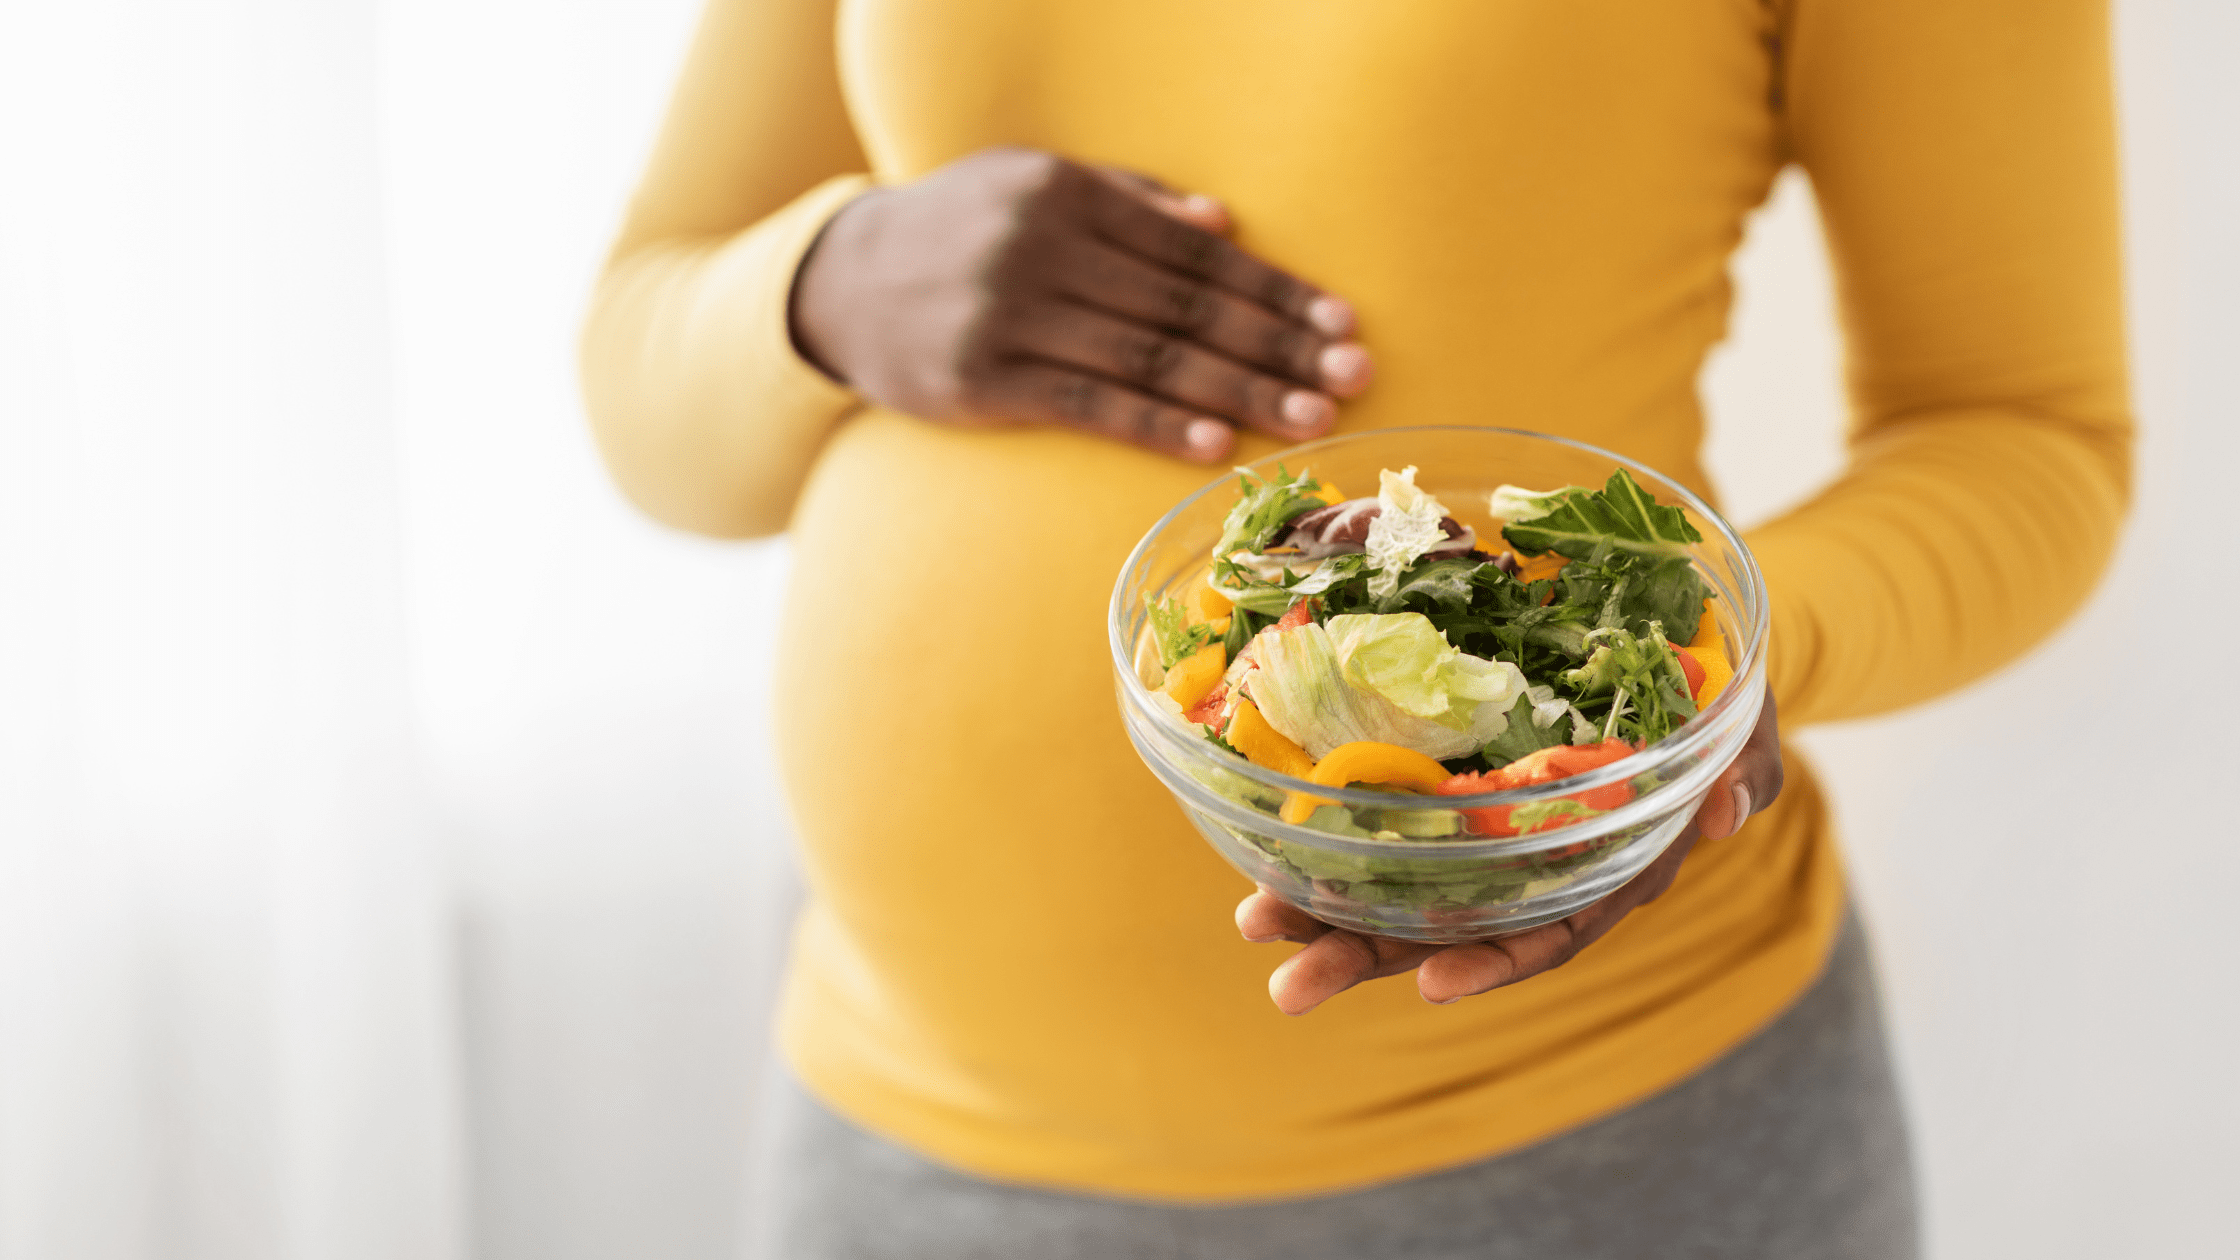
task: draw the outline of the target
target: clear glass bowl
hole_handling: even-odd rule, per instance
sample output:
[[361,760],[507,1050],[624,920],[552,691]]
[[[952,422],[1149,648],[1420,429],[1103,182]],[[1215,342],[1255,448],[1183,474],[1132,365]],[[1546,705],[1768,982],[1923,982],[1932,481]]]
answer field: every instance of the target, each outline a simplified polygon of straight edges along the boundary
[[[1472,796],[1432,797],[1317,785],[1265,768],[1220,749],[1154,705],[1135,668],[1135,648],[1146,621],[1146,597],[1173,598],[1203,582],[1238,484],[1234,474],[1208,485],[1176,506],[1137,545],[1116,583],[1109,616],[1109,641],[1123,722],[1137,750],[1202,834],[1241,874],[1327,924],[1371,935],[1439,943],[1483,939],[1537,927],[1570,914],[1619,888],[1655,859],[1683,828],[1716,777],[1738,754],[1756,720],[1765,692],[1766,593],[1757,565],[1731,526],[1696,495],[1646,467],[1594,446],[1538,433],[1498,428],[1428,427],[1349,434],[1287,449],[1250,466],[1258,476],[1304,469],[1354,495],[1374,492],[1381,469],[1419,468],[1417,480],[1498,553],[1485,503],[1498,484],[1545,490],[1571,484],[1599,487],[1621,465],[1659,502],[1680,507],[1705,539],[1690,548],[1694,565],[1714,595],[1713,614],[1736,675],[1707,709],[1665,740],[1617,763],[1549,784]],[[1460,830],[1459,810],[1529,804],[1630,782],[1633,799],[1577,825],[1514,837],[1477,839]],[[1343,805],[1373,838],[1343,836],[1281,821],[1276,812],[1294,791]]]

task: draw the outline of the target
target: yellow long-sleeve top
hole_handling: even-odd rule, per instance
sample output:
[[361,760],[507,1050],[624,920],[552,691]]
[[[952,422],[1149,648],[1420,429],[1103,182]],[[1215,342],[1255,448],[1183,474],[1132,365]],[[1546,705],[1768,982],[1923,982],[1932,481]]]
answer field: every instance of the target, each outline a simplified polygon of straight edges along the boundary
[[1134,168],[1228,202],[1243,246],[1354,302],[1380,374],[1338,428],[1484,423],[1543,429],[1618,449],[1705,493],[1695,376],[1728,311],[1727,257],[1780,166],[1800,162],[1817,192],[1839,278],[1853,405],[1849,469],[1813,501],[1750,536],[1774,598],[1773,682],[1785,724],[1861,715],[1938,694],[2017,656],[2082,600],[2108,555],[2128,490],[2128,446],[2105,18],[2098,0],[1232,0],[798,0],[714,0],[587,328],[585,377],[598,437],[623,487],[658,518],[716,535],[793,531],[775,731],[811,886],[782,1015],[782,1043],[798,1076],[837,1111],[945,1163],[992,1178],[1174,1200],[1298,1194],[1437,1169],[1529,1143],[1664,1089],[1765,1024],[1814,979],[1839,918],[1842,879],[1820,796],[1794,765],[1781,800],[1731,840],[1697,847],[1673,890],[1559,971],[1445,1008],[1424,1004],[1406,980],[1375,982],[1288,1020],[1264,996],[1274,951],[1240,941],[1230,920],[1243,883],[1194,833],[1122,735],[1103,632],[1110,584],[1133,541],[1210,470],[1057,429],[956,430],[865,405],[800,362],[784,333],[789,281],[817,228],[868,180],[903,182],[981,147],[1014,143]]

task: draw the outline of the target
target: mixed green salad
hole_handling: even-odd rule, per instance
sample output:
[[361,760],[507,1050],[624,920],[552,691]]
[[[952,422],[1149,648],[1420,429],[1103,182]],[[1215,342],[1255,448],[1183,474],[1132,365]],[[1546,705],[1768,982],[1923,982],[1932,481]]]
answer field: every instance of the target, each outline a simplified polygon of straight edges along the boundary
[[[1203,582],[1178,599],[1152,600],[1135,662],[1139,680],[1171,718],[1229,753],[1319,786],[1369,788],[1395,795],[1390,809],[1350,809],[1302,790],[1282,795],[1229,771],[1217,789],[1299,825],[1340,835],[1432,841],[1524,835],[1574,826],[1624,805],[1638,790],[1631,779],[1520,806],[1445,809],[1438,799],[1552,782],[1621,760],[1673,733],[1720,693],[1733,676],[1688,547],[1702,538],[1678,508],[1659,504],[1621,468],[1602,486],[1533,491],[1502,485],[1482,505],[1490,539],[1417,485],[1412,467],[1381,473],[1376,496],[1349,499],[1303,470],[1263,479],[1245,471]],[[1370,893],[1415,905],[1514,898],[1613,841],[1550,849],[1465,875],[1412,857],[1359,857],[1244,836],[1291,872],[1327,891]]]

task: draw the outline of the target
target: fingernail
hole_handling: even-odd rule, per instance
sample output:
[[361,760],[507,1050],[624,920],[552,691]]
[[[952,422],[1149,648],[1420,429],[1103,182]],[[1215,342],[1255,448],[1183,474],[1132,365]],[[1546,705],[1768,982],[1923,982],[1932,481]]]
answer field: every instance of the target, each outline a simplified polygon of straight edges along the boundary
[[1450,1005],[1459,1001],[1462,995],[1439,1000],[1425,999],[1436,1005]]
[[1331,336],[1344,336],[1353,330],[1355,319],[1353,308],[1342,299],[1327,294],[1312,300],[1306,309],[1306,319],[1314,327]]
[[1334,387],[1342,389],[1352,387],[1365,378],[1369,364],[1369,357],[1365,348],[1353,343],[1341,343],[1324,348],[1318,360],[1318,367],[1325,381]]
[[1730,835],[1739,830],[1751,813],[1753,802],[1751,791],[1747,783],[1737,782],[1734,786],[1731,793],[1735,811],[1733,827],[1728,834]]
[[1256,944],[1273,943],[1285,939],[1279,932],[1278,934],[1255,936],[1245,936],[1244,938],[1247,942]]
[[1202,417],[1190,420],[1185,431],[1185,443],[1192,454],[1211,457],[1226,449],[1230,436],[1229,426],[1219,421]]
[[1324,396],[1307,391],[1293,390],[1286,394],[1281,405],[1281,414],[1290,426],[1305,431],[1317,431],[1335,418],[1335,404]]

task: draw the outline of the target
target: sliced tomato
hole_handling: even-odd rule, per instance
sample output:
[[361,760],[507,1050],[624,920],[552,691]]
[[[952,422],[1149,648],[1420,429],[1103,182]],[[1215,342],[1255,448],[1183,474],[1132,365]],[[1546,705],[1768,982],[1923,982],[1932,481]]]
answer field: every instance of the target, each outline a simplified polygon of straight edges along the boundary
[[[1556,781],[1615,762],[1637,751],[1630,742],[1612,739],[1591,746],[1560,745],[1538,751],[1503,768],[1483,773],[1468,772],[1453,776],[1433,789],[1437,794],[1454,796],[1504,790]],[[1557,814],[1535,820],[1521,829],[1514,824],[1512,805],[1461,810],[1467,828],[1475,834],[1500,837],[1552,830],[1582,821],[1578,816]],[[1632,784],[1620,782],[1562,797],[1596,813],[1607,812],[1634,799]],[[1549,855],[1562,857],[1583,850],[1583,844]]]
[[1691,700],[1700,695],[1707,676],[1705,669],[1692,653],[1684,649],[1679,645],[1668,640],[1681,667]]
[[1302,598],[1293,604],[1269,629],[1275,631],[1281,631],[1294,629],[1309,623],[1313,618],[1314,600],[1310,598]]
[[1218,727],[1223,705],[1229,692],[1226,683],[1218,683],[1199,704],[1184,714],[1187,721]]

